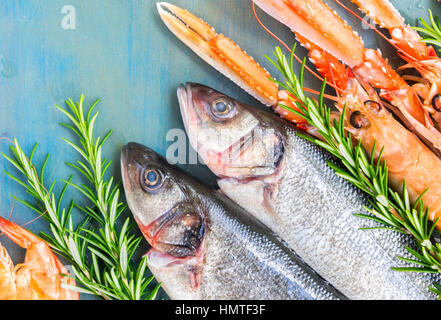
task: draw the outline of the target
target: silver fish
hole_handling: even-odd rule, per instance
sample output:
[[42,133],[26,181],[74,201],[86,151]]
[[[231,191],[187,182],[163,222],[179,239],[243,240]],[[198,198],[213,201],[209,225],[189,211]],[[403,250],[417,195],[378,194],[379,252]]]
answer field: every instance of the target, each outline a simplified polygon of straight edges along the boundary
[[135,143],[130,143],[123,148],[121,157],[123,181],[128,204],[142,232],[152,248],[147,254],[148,266],[167,293],[173,299],[341,299],[345,298],[293,253],[275,234],[240,207],[220,193],[207,188],[177,168],[169,165],[166,160],[150,149]]
[[210,88],[191,83],[179,87],[178,96],[183,119],[191,144],[211,170],[220,177],[218,184],[223,193],[247,210],[277,234],[310,266],[350,299],[431,299],[436,297],[428,289],[435,279],[433,275],[417,273],[405,273],[393,271],[390,267],[409,266],[395,258],[399,256],[411,257],[404,247],[416,245],[411,237],[387,230],[360,230],[361,227],[374,226],[374,222],[368,222],[355,216],[354,213],[362,213],[368,202],[364,195],[353,186],[337,176],[326,162],[336,160],[313,144],[298,136],[292,125],[272,114],[245,105]]

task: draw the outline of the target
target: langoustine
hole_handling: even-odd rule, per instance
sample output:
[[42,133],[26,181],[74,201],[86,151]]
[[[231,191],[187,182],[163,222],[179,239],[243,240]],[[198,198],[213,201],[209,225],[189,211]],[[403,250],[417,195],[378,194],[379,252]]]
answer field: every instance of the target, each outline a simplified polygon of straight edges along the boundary
[[[364,148],[371,152],[374,140],[380,146],[384,146],[382,158],[387,163],[389,170],[389,180],[392,187],[401,192],[405,180],[412,202],[428,189],[423,198],[425,205],[430,208],[430,219],[434,220],[441,215],[441,198],[438,193],[441,187],[441,160],[422,142],[398,122],[386,108],[372,86],[379,87],[384,91],[382,95],[391,99],[402,118],[436,152],[439,132],[433,127],[429,128],[423,123],[427,117],[407,84],[388,64],[377,51],[365,48],[361,40],[341,18],[320,0],[303,1],[291,0],[256,0],[256,4],[296,31],[301,42],[308,47],[313,62],[338,92],[337,106],[341,111],[343,105],[347,103],[346,128],[362,141]],[[167,3],[158,3],[158,10],[164,22],[175,35],[206,61],[235,82],[263,103],[270,106],[283,117],[314,134],[301,117],[282,108],[280,104],[292,106],[292,97],[268,79],[269,73],[265,70],[228,38],[216,32],[210,25],[185,10]],[[354,112],[362,114],[364,126],[352,126],[350,119]],[[338,36],[331,36],[330,30],[334,31],[337,27]],[[347,62],[349,69],[340,63],[339,59]]]
[[[418,33],[405,23],[405,19],[401,15],[388,0],[350,0],[353,2],[377,24],[381,27],[387,29],[391,37],[389,41],[397,48],[400,55],[408,64],[401,67],[400,69],[414,68],[421,74],[422,80],[415,77],[410,77],[411,80],[417,80],[416,84],[412,85],[412,89],[422,98],[423,108],[430,117],[425,124],[429,128],[432,120],[436,123],[437,130],[440,130],[441,120],[441,59],[438,57],[434,48],[424,43]],[[341,2],[336,0],[339,4]]]
[[[429,128],[427,116],[421,112],[411,87],[394,71],[378,52],[371,49],[365,49],[362,41],[342,19],[321,0],[312,0],[307,2],[295,0],[255,0],[256,4],[262,7],[266,12],[275,17],[295,31],[301,43],[308,49],[311,60],[318,67],[318,71],[332,82],[341,86],[336,106],[341,111],[347,105],[346,128],[360,141],[366,150],[371,151],[376,141],[376,146],[384,146],[382,158],[388,166],[390,184],[395,190],[401,191],[404,180],[413,202],[427,190],[423,197],[423,201],[430,210],[429,218],[433,221],[441,216],[441,199],[439,192],[441,185],[441,160],[413,134],[396,121],[376,95],[371,85],[382,89],[382,96],[392,101],[402,119],[431,144],[436,152],[441,145],[440,134],[433,126]],[[349,65],[348,73],[343,73],[343,80],[333,81],[334,75],[331,68],[320,68],[330,65],[330,58],[334,57],[331,65],[338,63],[338,59]],[[363,119],[355,124],[349,121],[355,112]],[[381,148],[377,148],[375,155],[378,157]],[[330,30],[338,34],[332,37]]]
[[14,223],[0,217],[0,231],[2,232],[15,243],[23,248],[27,249],[24,263],[20,264],[14,265],[5,248],[0,243],[0,300],[79,300],[79,293],[62,287],[63,283],[71,285],[75,285],[75,281],[71,278],[67,276],[68,271],[51,250],[48,244],[30,232]]

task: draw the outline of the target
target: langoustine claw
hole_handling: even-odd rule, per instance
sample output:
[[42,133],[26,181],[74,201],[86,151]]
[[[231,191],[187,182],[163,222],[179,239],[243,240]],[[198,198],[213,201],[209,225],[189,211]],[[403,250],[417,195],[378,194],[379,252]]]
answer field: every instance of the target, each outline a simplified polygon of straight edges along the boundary
[[[404,180],[413,201],[428,188],[430,190],[423,196],[424,204],[430,208],[430,218],[434,220],[441,215],[441,199],[438,195],[441,185],[441,160],[436,156],[441,154],[441,133],[434,128],[417,98],[414,91],[389,65],[376,50],[366,49],[360,37],[321,0],[254,0],[258,6],[296,32],[298,38],[308,50],[313,62],[337,90],[336,106],[341,112],[347,103],[346,129],[363,142],[365,149],[372,151],[373,141],[386,148],[381,158],[388,164],[391,186],[400,191]],[[166,24],[173,33],[206,61],[234,81],[239,84],[260,101],[265,101],[265,96],[252,85],[258,81],[266,81],[268,73],[254,61],[253,68],[247,66],[253,59],[249,57],[237,45],[229,46],[223,55],[212,49],[209,43],[217,37],[213,28],[187,11],[162,2],[158,7],[159,13]],[[303,124],[301,118],[277,105],[284,104],[290,107],[293,98],[285,91],[280,91],[272,84],[268,86],[279,93],[270,95],[274,98],[264,103],[271,106],[283,117],[295,122],[300,128]],[[390,101],[394,105],[391,109],[399,115],[401,119],[431,147],[433,152],[415,136],[394,119],[372,87],[380,88],[382,97]],[[357,128],[350,125],[350,117],[355,112],[359,112],[369,119],[368,125]],[[243,75],[236,67],[246,65],[248,70],[261,70]],[[339,59],[347,64],[348,68],[340,64]],[[306,131],[312,133],[312,129],[305,126]],[[228,58],[235,61],[227,63]],[[335,68],[329,67],[332,62]]]
[[[287,26],[296,33],[297,37],[302,44],[308,48],[311,61],[317,66],[330,63],[329,58],[325,56],[325,52],[346,64],[356,78],[373,87],[381,89],[380,96],[390,102],[395,107],[391,110],[406,123],[409,129],[417,134],[437,155],[441,157],[441,134],[435,127],[426,108],[419,100],[418,95],[422,91],[410,86],[397,73],[382,56],[378,50],[365,48],[362,39],[353,31],[349,25],[345,22],[321,0],[311,0],[306,2],[302,0],[257,0],[253,1],[266,12]],[[329,82],[338,84],[340,88],[346,89],[346,84],[342,87],[338,80],[338,74],[321,73]],[[407,27],[408,32],[414,31]],[[394,14],[390,9],[389,15]],[[369,0],[365,2],[379,2]],[[343,6],[340,1],[334,0]]]

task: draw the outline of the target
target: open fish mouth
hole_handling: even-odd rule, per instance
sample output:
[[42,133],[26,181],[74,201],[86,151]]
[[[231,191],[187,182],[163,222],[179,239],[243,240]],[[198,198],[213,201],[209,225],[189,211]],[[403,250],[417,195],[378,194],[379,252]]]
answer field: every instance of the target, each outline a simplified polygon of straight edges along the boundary
[[198,287],[205,253],[203,241],[204,242],[206,227],[205,219],[191,203],[187,202],[181,202],[174,206],[147,226],[137,222],[147,241],[152,247],[146,254],[149,267],[158,268],[170,268],[182,266],[187,270],[190,288],[195,289]]
[[149,244],[155,249],[162,252],[177,258],[182,258],[195,256],[201,245],[205,231],[205,221],[198,209],[188,202],[182,202],[176,204],[169,210],[148,225],[147,226],[140,224],[140,228]]

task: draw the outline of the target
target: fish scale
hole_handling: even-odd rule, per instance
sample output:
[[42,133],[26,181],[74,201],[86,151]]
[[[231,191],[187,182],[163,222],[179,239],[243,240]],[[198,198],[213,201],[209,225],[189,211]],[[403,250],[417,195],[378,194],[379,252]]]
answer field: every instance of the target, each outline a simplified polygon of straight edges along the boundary
[[[206,288],[205,292],[201,292],[204,299],[223,298],[229,299],[232,295],[241,297],[248,290],[247,296],[256,299],[264,299],[265,295],[272,299],[330,299],[335,297],[326,290],[319,286],[309,272],[304,270],[302,266],[297,264],[277,246],[273,242],[262,236],[260,232],[237,220],[237,211],[232,208],[225,210],[225,205],[214,204],[213,210],[219,213],[212,217],[212,226],[210,231],[212,235],[207,239],[210,243],[207,248],[206,262],[201,282],[205,284],[202,288]],[[241,274],[245,276],[235,277],[233,286],[228,287],[229,293],[217,286],[232,276],[230,274]],[[227,248],[228,254],[221,250],[211,250],[211,248],[219,248],[222,247]],[[237,243],[246,244],[248,250],[242,250],[244,248]],[[249,263],[257,258],[261,263]],[[212,281],[213,274],[217,277],[218,281]],[[267,276],[267,281],[261,278]]]

